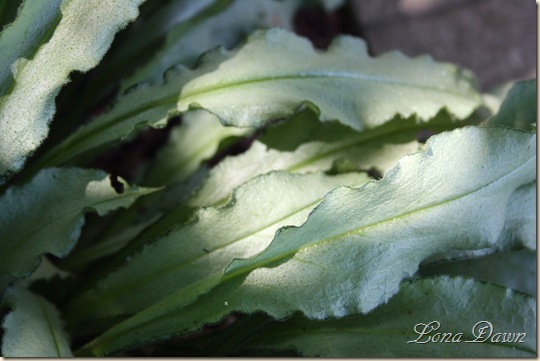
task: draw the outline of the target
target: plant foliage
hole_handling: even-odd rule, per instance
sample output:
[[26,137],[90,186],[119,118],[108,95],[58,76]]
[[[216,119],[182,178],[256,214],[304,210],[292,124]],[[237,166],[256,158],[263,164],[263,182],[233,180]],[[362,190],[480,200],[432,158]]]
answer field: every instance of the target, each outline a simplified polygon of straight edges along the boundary
[[[28,0],[0,3],[0,291],[3,322],[2,355],[8,357],[133,356],[263,356],[292,355],[332,357],[509,357],[536,355],[535,249],[536,245],[536,80],[517,81],[499,107],[487,107],[470,71],[423,56],[412,59],[396,51],[372,57],[361,39],[339,35],[325,51],[294,33],[293,18],[301,7],[316,6],[332,11],[345,2],[312,0],[110,0]],[[160,134],[159,144],[146,149],[150,135]],[[122,172],[118,164],[135,158],[129,172]]]

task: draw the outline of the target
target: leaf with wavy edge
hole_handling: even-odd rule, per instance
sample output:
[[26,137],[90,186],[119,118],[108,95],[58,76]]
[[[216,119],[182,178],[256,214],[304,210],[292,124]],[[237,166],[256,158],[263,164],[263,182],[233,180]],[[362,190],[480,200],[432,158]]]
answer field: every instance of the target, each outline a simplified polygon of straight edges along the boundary
[[[440,114],[426,123],[421,123],[413,117],[409,119],[397,118],[380,127],[359,133],[348,127],[332,123],[332,130],[336,130],[340,137],[325,138],[325,141],[334,140],[330,144],[319,142],[308,142],[293,152],[283,152],[269,149],[256,140],[244,154],[227,157],[210,170],[205,178],[200,177],[199,172],[194,178],[198,179],[196,187],[181,187],[172,185],[156,195],[155,202],[162,209],[168,209],[160,219],[142,232],[129,245],[110,261],[115,264],[122,263],[127,255],[137,250],[149,240],[153,239],[175,225],[185,221],[188,209],[225,203],[233,189],[252,178],[274,170],[286,170],[296,173],[305,173],[330,170],[342,161],[350,167],[349,171],[364,170],[375,168],[382,173],[390,169],[401,156],[417,151],[420,145],[415,139],[418,132],[422,130],[438,132],[456,127],[455,120],[445,114]],[[290,120],[295,124],[298,118],[309,117],[309,122],[299,122],[304,126],[296,130],[310,134],[314,122],[319,121],[310,117],[314,114],[302,112]],[[288,137],[285,141],[288,145],[297,143],[296,137]],[[201,111],[201,117],[212,117]],[[216,120],[215,127],[221,127]],[[172,153],[168,159],[174,159]],[[184,129],[177,132],[188,131]]]
[[[16,60],[9,58],[10,63],[13,74],[14,84],[0,100],[0,132],[2,139],[0,143],[0,183],[4,183],[9,175],[20,170],[23,166],[27,157],[37,148],[48,134],[48,125],[55,111],[54,99],[72,71],[86,71],[94,67],[100,60],[112,42],[114,34],[138,15],[138,6],[145,0],[118,0],[114,1],[88,0],[63,1],[61,8],[61,18],[58,23],[56,18],[51,21],[54,16],[49,16],[49,10],[31,18],[24,17],[17,19],[2,35],[0,48],[16,46],[13,42],[19,40],[5,34],[9,29],[18,30],[30,26],[32,37],[44,33],[53,33],[48,42],[42,45],[36,40],[31,41],[31,55],[26,51],[20,53],[21,57]],[[54,7],[56,3],[49,1],[39,3],[43,6],[50,5]],[[30,60],[24,57],[30,55]]]
[[[182,61],[186,58],[193,61],[199,55],[211,48],[202,43],[197,55],[192,54],[186,46],[186,54],[177,54],[177,62],[167,64],[165,60],[172,45],[190,34],[193,28],[197,28],[203,23],[228,8],[233,0],[176,0],[174,1],[162,2],[145,17],[136,28],[131,29],[131,34],[125,34],[129,37],[136,37],[138,41],[125,41],[105,66],[104,73],[110,76],[120,73],[121,79],[117,74],[115,79],[121,80],[119,93],[123,93],[129,87],[144,81],[149,81],[162,76],[163,72],[175,64],[181,63],[190,66],[195,64]],[[144,62],[138,61],[140,57],[145,58]],[[125,65],[131,63],[131,68]]]
[[202,14],[186,23],[181,23],[167,35],[165,43],[149,62],[142,67],[132,76],[123,82],[121,89],[145,81],[151,81],[161,77],[166,70],[175,65],[182,64],[189,67],[194,67],[201,54],[217,46],[223,46],[228,49],[238,45],[250,33],[261,28],[278,27],[293,30],[293,19],[295,12],[304,0],[277,1],[273,0],[237,0],[220,14],[205,19],[205,15],[209,12],[217,12],[213,8],[223,8],[223,0],[214,0]]
[[[149,240],[154,238],[173,226],[185,220],[186,206],[197,207],[219,204],[226,202],[232,190],[252,178],[274,170],[285,170],[296,173],[307,173],[317,171],[328,171],[341,162],[345,163],[353,170],[366,170],[375,168],[383,174],[394,165],[401,156],[417,151],[421,144],[414,140],[418,132],[424,130],[436,132],[455,128],[456,124],[452,118],[443,113],[424,124],[413,117],[409,119],[397,118],[380,127],[359,133],[348,127],[332,123],[332,130],[336,130],[341,138],[332,136],[333,143],[307,142],[293,152],[282,152],[267,148],[256,140],[244,154],[227,157],[211,170],[192,195],[193,188],[179,189],[172,187],[163,191],[159,202],[162,206],[171,204],[173,200],[181,203],[177,206],[171,205],[170,210],[165,213],[162,218],[144,231],[122,252],[117,255],[113,263],[122,262],[126,255],[136,250]],[[289,137],[286,141],[288,146],[297,143],[297,139]],[[312,114],[301,112],[297,118],[311,117]],[[300,128],[303,132],[310,133],[310,128]],[[301,125],[312,125],[313,119],[307,124],[301,121]]]
[[[408,119],[396,118],[382,126],[359,133],[347,127],[332,124],[332,130],[337,130],[339,137],[330,142],[307,142],[299,146],[293,151],[282,151],[270,149],[258,141],[254,142],[249,150],[238,156],[226,158],[210,171],[207,179],[193,197],[187,200],[187,204],[196,207],[224,202],[233,188],[241,184],[254,176],[274,170],[285,170],[296,173],[306,173],[316,171],[328,171],[336,161],[344,159],[358,169],[367,170],[374,167],[383,174],[394,166],[397,161],[401,156],[418,151],[421,144],[416,139],[417,133],[422,130],[437,132],[455,128],[457,124],[447,115],[442,114],[424,124],[414,117]],[[296,139],[289,139],[288,144],[296,144]],[[303,127],[297,131],[302,130],[309,133],[311,129]]]
[[4,1],[0,3],[0,31],[4,29],[4,27],[10,24],[15,18],[22,2],[22,0],[15,0],[11,1]]
[[172,114],[179,114],[195,108],[203,108],[218,116],[223,124],[244,127],[261,127],[270,120],[292,115],[306,102],[316,104],[321,120],[337,120],[357,130],[376,127],[392,119],[397,114],[408,117],[414,114],[424,121],[433,117],[443,108],[451,109],[452,115],[458,118],[466,118],[481,104],[481,98],[472,86],[470,75],[449,64],[438,64],[428,57],[409,59],[395,51],[375,58],[368,57],[363,41],[346,36],[336,39],[325,53],[317,52],[308,41],[281,29],[254,32],[243,47],[229,53],[221,49],[206,53],[198,70],[191,70],[180,67],[167,73],[163,84],[154,86],[143,85],[120,98],[115,107],[75,133],[49,152],[41,161],[42,165],[61,164],[99,145],[123,138],[139,124],[150,124],[157,127],[164,125]]
[[92,210],[103,215],[114,209],[131,205],[137,197],[155,191],[148,188],[129,187],[124,181],[118,180],[123,190],[120,194],[113,187],[107,174],[101,171],[77,169],[58,169],[53,168],[43,170],[29,183],[22,186],[9,188],[0,199],[0,243],[2,251],[0,255],[0,277],[4,280],[1,291],[11,279],[29,276],[38,266],[42,254],[49,253],[62,258],[70,251],[77,239],[84,221],[84,214]]
[[168,232],[142,249],[141,253],[130,256],[125,267],[101,280],[88,291],[75,300],[70,307],[71,313],[68,318],[72,321],[76,320],[78,329],[102,318],[133,314],[181,289],[193,299],[206,292],[218,283],[227,265],[235,258],[252,256],[267,247],[278,228],[288,225],[300,225],[305,221],[309,213],[322,199],[327,192],[341,185],[350,186],[364,184],[369,178],[364,174],[358,173],[330,176],[319,173],[304,175],[295,175],[284,172],[274,172],[255,178],[236,189],[227,205],[223,207],[205,208],[198,210],[191,221]]
[[[436,277],[406,282],[400,286],[400,291],[387,304],[378,308],[369,314],[321,321],[310,320],[298,314],[285,321],[274,323],[247,342],[244,348],[294,349],[306,357],[482,357],[534,357],[536,353],[536,303],[533,298],[493,285],[474,280],[457,277]],[[491,342],[487,333],[475,343],[469,341],[477,340],[478,328],[473,332],[474,325],[482,321],[489,321],[494,328],[491,336],[493,340],[502,340],[496,333],[520,333],[519,340],[523,339],[523,343],[517,342],[501,343]],[[428,336],[434,337],[435,332],[457,334],[462,333],[459,343],[445,342],[428,342]],[[420,323],[427,324],[433,321],[438,321],[439,329],[421,337],[415,330],[415,326]]]
[[54,306],[42,297],[34,294],[20,286],[15,286],[7,291],[2,302],[4,306],[10,306],[13,310],[4,319],[2,326],[4,330],[2,341],[2,357],[72,357],[68,336],[63,329],[63,324],[58,311]]
[[329,193],[301,227],[291,227],[280,230],[268,248],[253,258],[234,261],[228,268],[220,284],[194,302],[182,292],[175,293],[107,331],[85,346],[79,353],[101,355],[113,353],[142,343],[199,330],[204,324],[216,322],[232,311],[251,313],[261,310],[276,318],[283,318],[299,310],[309,317],[318,319],[368,312],[385,302],[397,292],[402,279],[415,273],[420,262],[429,256],[454,250],[479,249],[492,245],[499,238],[505,224],[505,205],[515,189],[534,180],[536,175],[536,135],[511,129],[466,127],[434,136],[428,141],[426,150],[404,157],[379,181],[372,181],[356,189],[339,188]]

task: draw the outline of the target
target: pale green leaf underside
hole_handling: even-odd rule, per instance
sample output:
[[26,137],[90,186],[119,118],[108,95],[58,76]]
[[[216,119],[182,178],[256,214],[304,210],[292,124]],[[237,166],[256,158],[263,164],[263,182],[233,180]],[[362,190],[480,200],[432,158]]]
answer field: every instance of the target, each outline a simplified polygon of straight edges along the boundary
[[130,206],[136,198],[153,190],[144,188],[130,187],[120,180],[124,189],[121,195],[115,191],[107,174],[101,171],[77,169],[58,169],[51,168],[42,171],[29,183],[22,186],[10,188],[0,199],[0,276],[9,275],[16,278],[27,277],[39,264],[40,256],[47,252],[59,257],[65,256],[73,246],[78,237],[84,221],[84,214],[93,210],[101,216],[116,208]]
[[201,107],[218,116],[223,124],[244,127],[261,127],[270,120],[294,114],[304,102],[315,103],[322,120],[337,120],[357,130],[376,127],[392,119],[397,114],[408,117],[414,114],[424,121],[433,117],[443,108],[448,108],[456,118],[466,118],[481,102],[481,98],[474,89],[469,75],[452,65],[435,63],[430,57],[409,59],[399,53],[388,53],[376,58],[369,58],[363,41],[349,37],[337,38],[326,52],[317,52],[307,40],[280,29],[255,32],[244,46],[230,53],[220,49],[208,53],[204,56],[200,67],[193,71],[180,67],[167,73],[163,85],[142,86],[119,99],[117,105],[110,111],[79,130],[54,149],[41,161],[46,165],[60,164],[92,148],[124,137],[140,124],[163,125],[171,115]]
[[[505,221],[505,206],[515,189],[534,180],[536,171],[536,135],[510,129],[467,127],[433,136],[428,142],[426,150],[403,158],[381,181],[372,181],[356,189],[339,188],[329,193],[301,227],[291,227],[280,230],[268,248],[254,258],[234,261],[229,267],[221,284],[193,302],[181,292],[176,293],[107,331],[85,347],[84,352],[106,354],[147,341],[197,330],[204,324],[216,322],[232,311],[251,312],[261,310],[275,317],[282,318],[298,310],[311,318],[323,318],[368,312],[385,302],[397,292],[402,279],[415,273],[420,262],[430,256],[456,250],[471,250],[489,247],[500,237]],[[145,341],[138,337],[137,332],[145,333]]]
[[138,254],[130,256],[126,266],[102,280],[91,290],[75,301],[72,310],[86,309],[84,313],[72,316],[85,320],[80,325],[85,325],[100,318],[133,314],[177,291],[182,289],[194,299],[217,284],[228,264],[235,258],[249,257],[263,250],[270,242],[278,228],[288,225],[302,225],[309,213],[322,199],[327,192],[339,186],[353,186],[365,183],[369,178],[364,174],[355,173],[333,176],[316,173],[305,175],[294,175],[284,172],[274,172],[256,178],[236,189],[229,203],[225,207],[203,208],[196,212],[195,218],[186,224],[171,230],[147,246]]
[[[49,1],[41,2],[27,1],[48,9],[37,10],[33,16],[19,18],[11,25],[14,31],[27,28],[31,37],[28,41],[30,51],[23,51],[18,54],[9,52],[9,64],[2,64],[2,69],[11,67],[14,82],[0,100],[0,182],[4,182],[9,175],[20,170],[28,156],[38,147],[48,134],[48,125],[55,111],[54,99],[62,86],[69,80],[68,75],[73,71],[88,71],[98,63],[111,43],[115,33],[138,15],[138,6],[145,0],[116,0],[112,1],[90,0],[63,1],[61,8],[61,14],[55,13],[56,2]],[[0,40],[0,49],[27,43],[11,34],[4,34]],[[44,39],[43,33],[53,34],[47,43],[41,45],[38,38]],[[11,80],[3,73],[1,81]],[[22,56],[15,60],[14,55]]]
[[[463,357],[471,358],[480,357],[534,357],[536,353],[536,302],[532,298],[492,285],[470,279],[443,277],[436,277],[404,283],[397,294],[389,303],[378,308],[368,315],[353,316],[335,320],[313,321],[297,315],[283,322],[275,322],[274,325],[258,334],[246,344],[246,348],[287,349],[294,349],[304,356],[311,357]],[[491,339],[486,335],[477,340],[482,342],[465,342],[477,339],[472,330],[474,325],[481,321],[489,321],[494,327]],[[436,332],[456,334],[462,333],[461,342],[428,342],[428,335],[433,337]],[[433,321],[439,322],[439,329],[419,339],[420,335],[414,331],[416,325],[420,323],[427,324]],[[526,335],[517,337],[525,342],[498,343],[493,341],[502,340],[502,336],[496,336],[497,333],[514,333],[514,336],[504,336],[514,339],[518,333]]]
[[2,324],[4,331],[2,342],[2,357],[72,357],[68,338],[64,331],[59,312],[55,307],[42,297],[20,287],[19,285],[8,290],[4,296],[3,305],[12,307],[13,311],[6,316]]

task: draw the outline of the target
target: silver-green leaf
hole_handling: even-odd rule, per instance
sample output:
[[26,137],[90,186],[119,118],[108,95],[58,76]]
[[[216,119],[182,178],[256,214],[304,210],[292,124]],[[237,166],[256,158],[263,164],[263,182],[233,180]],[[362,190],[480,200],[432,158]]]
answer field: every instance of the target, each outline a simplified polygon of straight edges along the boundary
[[[268,328],[257,334],[247,344],[244,348],[294,349],[304,356],[311,357],[451,357],[534,357],[536,353],[536,303],[533,298],[492,285],[470,279],[441,276],[404,283],[394,298],[368,315],[360,315],[337,319],[316,321],[297,315],[283,322],[276,322]],[[486,327],[486,334],[480,335],[480,327]]]
[[531,131],[531,126],[536,124],[537,120],[537,112],[536,79],[530,79],[516,82],[509,91],[497,114],[488,120],[485,124],[492,125],[501,125]]
[[22,186],[9,188],[0,199],[0,277],[3,281],[1,291],[12,279],[27,277],[38,267],[41,254],[48,253],[63,258],[71,249],[78,238],[84,221],[84,214],[92,210],[103,215],[116,208],[130,206],[139,196],[152,192],[153,189],[130,187],[122,180],[118,180],[117,190],[113,187],[112,180],[105,172],[94,170],[49,168],[42,171],[29,183]]
[[14,286],[7,291],[2,302],[4,306],[8,306],[13,309],[4,319],[2,326],[4,330],[2,341],[2,357],[72,357],[68,336],[64,331],[59,311],[50,303],[42,297],[31,292],[19,286]]
[[[48,126],[55,112],[55,104],[54,100],[60,89],[69,80],[68,76],[73,71],[87,71],[97,65],[110,45],[116,32],[138,15],[138,6],[145,0],[116,0],[112,1],[88,0],[63,1],[59,8],[59,1],[26,1],[17,19],[0,36],[0,50],[8,55],[7,59],[2,59],[2,69],[11,69],[12,77],[5,73],[0,74],[2,84],[8,83],[7,87],[2,85],[3,96],[0,100],[0,183],[5,182],[9,175],[20,170],[28,157],[42,142],[48,134]],[[22,51],[12,51],[22,45]]]
[[310,318],[322,319],[368,312],[389,300],[399,289],[400,282],[416,272],[421,261],[432,255],[441,255],[454,250],[475,250],[492,246],[504,231],[507,202],[516,189],[536,179],[536,134],[511,129],[467,127],[433,136],[428,142],[425,150],[405,157],[379,181],[371,181],[358,188],[339,188],[329,193],[301,227],[282,228],[267,249],[253,258],[233,261],[226,271],[220,284],[194,302],[181,291],[173,294],[107,331],[83,348],[81,354],[106,354],[154,340],[198,330],[205,324],[216,322],[234,310],[247,313],[263,311],[277,318],[284,318],[299,310]]
[[150,124],[157,127],[164,125],[171,116],[196,108],[204,108],[217,116],[223,124],[244,127],[261,127],[271,120],[292,115],[305,103],[314,104],[322,121],[337,120],[357,130],[379,126],[400,114],[404,117],[415,115],[422,121],[429,120],[445,107],[458,119],[467,118],[481,103],[481,98],[475,89],[470,74],[453,65],[436,63],[429,57],[410,59],[397,52],[388,53],[375,58],[368,57],[364,41],[346,36],[336,39],[326,52],[319,52],[306,40],[281,29],[254,32],[244,46],[230,52],[220,49],[209,52],[203,57],[200,67],[194,70],[178,67],[166,73],[163,84],[140,86],[119,99],[115,107],[66,139],[41,160],[41,164],[50,165],[61,164],[97,146],[126,137],[140,124]]
[[[197,211],[194,219],[182,226],[174,228],[148,245],[138,254],[130,256],[124,268],[108,275],[70,305],[72,313],[70,319],[77,320],[78,328],[105,317],[131,315],[182,289],[185,296],[193,299],[209,290],[218,283],[226,267],[234,258],[249,257],[263,250],[270,242],[278,228],[288,225],[300,225],[305,221],[309,213],[322,199],[327,192],[341,185],[351,186],[363,184],[369,179],[366,174],[358,173],[330,176],[320,173],[295,175],[284,172],[273,172],[253,179],[235,190],[228,204],[222,207],[203,208]],[[80,314],[79,309],[86,309]]]

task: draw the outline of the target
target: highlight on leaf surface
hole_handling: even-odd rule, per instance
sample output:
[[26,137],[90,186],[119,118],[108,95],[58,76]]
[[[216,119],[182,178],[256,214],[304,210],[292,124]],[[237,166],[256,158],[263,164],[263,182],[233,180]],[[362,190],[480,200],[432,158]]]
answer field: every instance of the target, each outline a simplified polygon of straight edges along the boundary
[[[339,0],[0,0],[0,296],[3,356],[161,356],[271,356],[296,354],[331,357],[436,357],[535,356],[536,318],[534,299],[515,291],[536,294],[536,80],[521,81],[498,92],[479,94],[470,71],[423,56],[410,58],[396,51],[370,57],[365,41],[340,35],[323,51],[290,31],[302,31],[297,21],[316,14],[343,19],[351,3]],[[460,342],[414,342],[421,325],[436,325],[440,337]],[[495,336],[481,343],[470,343],[479,322]],[[126,30],[114,35],[136,18]]]
[[[0,108],[0,131],[2,138],[0,145],[0,184],[4,183],[10,175],[22,168],[28,156],[34,152],[47,136],[50,122],[55,112],[54,99],[72,71],[87,71],[97,65],[110,45],[116,32],[138,15],[138,6],[145,0],[128,0],[104,2],[97,0],[77,0],[60,2],[54,0],[45,2],[25,1],[17,19],[0,34],[0,51],[9,57],[1,63],[4,73],[0,74],[1,89]],[[13,75],[4,72],[9,68]]]
[[272,239],[276,230],[284,226],[299,225],[303,223],[312,209],[319,203],[327,192],[339,186],[355,186],[365,183],[368,179],[367,175],[360,173],[351,173],[333,176],[317,173],[302,175],[294,175],[284,172],[272,172],[255,178],[236,189],[225,206],[199,209],[192,220],[176,227],[151,242],[138,253],[130,255],[124,267],[110,274],[95,284],[86,287],[87,291],[75,300],[68,310],[86,309],[84,314],[71,314],[69,318],[75,322],[74,327],[80,330],[103,318],[131,315],[180,290],[194,300],[217,284],[228,264],[235,258],[249,257],[263,250]]
[[458,250],[475,250],[489,247],[497,241],[504,229],[506,215],[505,206],[516,189],[535,179],[536,139],[534,134],[509,129],[466,127],[434,136],[428,141],[426,150],[404,157],[379,181],[371,181],[358,188],[339,188],[329,193],[302,226],[282,228],[268,247],[254,258],[232,261],[219,285],[195,301],[183,291],[177,292],[106,331],[82,349],[81,354],[105,355],[173,335],[195,332],[205,324],[217,322],[232,311],[248,312],[263,311],[276,318],[284,318],[299,310],[309,318],[322,319],[369,312],[390,299],[398,290],[402,279],[414,275],[421,261],[428,257]]
[[40,164],[49,166],[61,164],[91,149],[125,137],[141,124],[148,124],[157,127],[163,126],[171,116],[183,113],[189,110],[203,108],[217,116],[224,125],[242,127],[262,127],[270,120],[293,115],[306,103],[316,109],[322,121],[337,120],[357,130],[376,127],[399,115],[406,117],[414,115],[426,122],[444,108],[459,120],[468,117],[481,103],[481,98],[475,89],[471,74],[452,65],[437,63],[428,57],[409,59],[397,52],[389,53],[373,58],[368,56],[363,41],[349,37],[338,37],[326,52],[317,52],[307,40],[281,29],[264,30],[252,34],[245,45],[231,52],[219,49],[206,53],[197,69],[190,70],[180,66],[167,72],[162,85],[143,84],[121,97],[111,110],[77,131],[45,155]]

